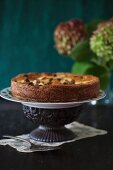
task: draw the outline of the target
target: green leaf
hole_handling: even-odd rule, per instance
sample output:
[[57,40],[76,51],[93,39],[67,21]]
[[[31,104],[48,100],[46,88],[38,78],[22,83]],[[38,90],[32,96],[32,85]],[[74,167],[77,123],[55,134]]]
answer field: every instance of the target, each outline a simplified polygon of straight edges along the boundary
[[83,41],[77,44],[76,45],[72,50],[71,54],[70,55],[72,58],[77,60],[78,61],[86,61],[90,60],[90,55],[91,51],[89,45],[89,41],[87,40],[83,40]]
[[111,60],[107,62],[104,61],[103,58],[97,58],[99,57],[95,55],[97,54],[93,55],[92,56],[91,62],[95,63],[96,65],[106,67],[106,68],[108,71],[109,72],[113,71],[113,60]]
[[75,62],[73,66],[72,67],[71,73],[72,71],[72,73],[81,74],[86,74],[86,73],[88,69],[93,67],[93,64],[92,64],[88,62]]
[[74,64],[72,68],[72,73],[81,74],[89,74],[99,77],[100,81],[100,85],[101,89],[105,90],[107,87],[109,83],[109,73],[107,69],[105,67],[93,64],[94,63],[84,62],[78,62],[74,63]]
[[95,31],[97,27],[98,24],[104,21],[105,20],[98,19],[96,20],[95,20],[87,24],[86,27],[88,35],[89,38],[92,34],[94,30]]
[[113,60],[110,60],[110,61],[106,63],[106,65],[109,71],[113,71]]
[[105,90],[107,87],[109,83],[109,74],[108,70],[104,67],[102,66],[94,65],[93,67],[88,69],[86,73],[89,74],[95,75],[95,76],[99,77],[100,81],[100,86],[102,90]]

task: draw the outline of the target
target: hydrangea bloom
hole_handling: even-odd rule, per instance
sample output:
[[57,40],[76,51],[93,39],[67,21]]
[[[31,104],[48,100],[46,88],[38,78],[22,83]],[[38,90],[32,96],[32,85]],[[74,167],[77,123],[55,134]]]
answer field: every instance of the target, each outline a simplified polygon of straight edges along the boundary
[[106,22],[102,22],[104,23],[99,24],[96,31],[94,31],[93,35],[90,40],[90,44],[92,51],[98,56],[98,60],[99,59],[105,63],[110,62],[108,61],[113,60],[113,19],[110,20]]
[[86,36],[86,31],[84,23],[81,20],[75,19],[73,20],[72,20],[65,22],[59,24],[56,28],[54,34],[55,46],[58,51],[60,54],[64,54],[69,55],[71,52],[73,48],[77,43],[82,41]]

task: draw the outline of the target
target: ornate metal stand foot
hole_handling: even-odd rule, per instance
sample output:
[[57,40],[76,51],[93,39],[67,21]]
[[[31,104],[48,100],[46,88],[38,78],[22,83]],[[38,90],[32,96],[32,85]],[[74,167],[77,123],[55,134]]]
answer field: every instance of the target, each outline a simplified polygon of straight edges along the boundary
[[38,128],[34,130],[30,133],[30,137],[31,139],[43,142],[59,142],[71,140],[74,138],[75,138],[75,134],[73,132],[63,126],[65,125],[72,122],[77,119],[78,116],[80,112],[81,108],[81,106],[74,107],[72,108],[54,109],[48,109],[36,108],[23,105],[23,110],[26,117],[33,121],[33,122],[38,124]]
[[71,140],[74,138],[75,138],[75,134],[71,131],[64,127],[54,128],[47,127],[43,126],[39,126],[38,128],[34,130],[30,133],[30,137],[31,139],[43,142],[59,142]]

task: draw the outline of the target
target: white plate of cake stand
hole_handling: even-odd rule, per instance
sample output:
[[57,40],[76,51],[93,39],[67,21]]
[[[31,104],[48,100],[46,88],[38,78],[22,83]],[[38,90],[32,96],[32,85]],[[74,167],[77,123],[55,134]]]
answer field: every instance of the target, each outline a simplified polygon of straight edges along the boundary
[[79,115],[83,104],[102,99],[105,97],[105,92],[101,90],[100,89],[99,96],[96,98],[86,100],[61,103],[57,102],[58,103],[47,103],[31,101],[20,100],[12,96],[10,87],[1,90],[0,95],[3,98],[10,101],[21,103],[23,106],[23,111],[25,115],[28,119],[32,120],[32,122],[37,123],[38,127],[36,129],[29,133],[29,136],[31,140],[38,144],[40,143],[44,143],[50,146],[52,151],[54,146],[55,147],[61,145],[65,143],[69,143],[70,142],[75,141],[76,136],[71,130],[66,128],[65,125],[70,123],[76,120],[78,116]]

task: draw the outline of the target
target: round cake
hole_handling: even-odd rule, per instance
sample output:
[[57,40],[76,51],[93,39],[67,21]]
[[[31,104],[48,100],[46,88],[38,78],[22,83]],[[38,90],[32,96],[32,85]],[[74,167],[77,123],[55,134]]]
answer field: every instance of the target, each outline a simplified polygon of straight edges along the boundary
[[96,98],[99,94],[100,84],[99,78],[91,75],[82,75],[67,73],[29,73],[27,74],[20,74],[13,78],[12,77],[11,84],[11,92],[13,96],[19,99],[23,99],[27,101],[47,102],[66,102],[79,101],[83,100]]

